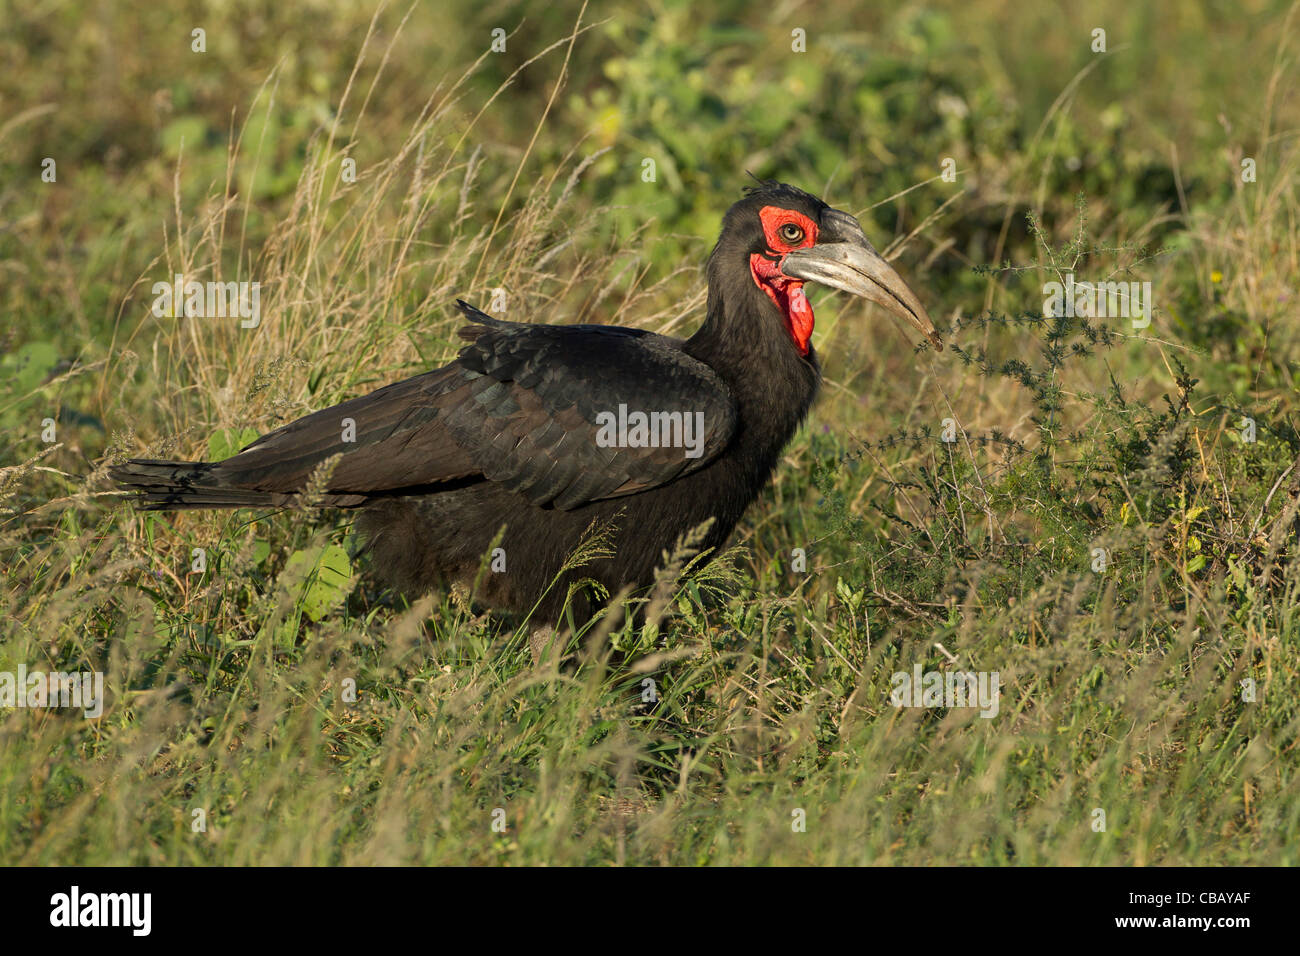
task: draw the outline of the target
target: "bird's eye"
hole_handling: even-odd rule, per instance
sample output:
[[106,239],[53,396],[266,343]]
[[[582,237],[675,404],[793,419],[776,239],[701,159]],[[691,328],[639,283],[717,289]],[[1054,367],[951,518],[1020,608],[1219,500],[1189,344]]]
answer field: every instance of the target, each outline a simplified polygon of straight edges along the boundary
[[787,242],[793,244],[800,242],[804,236],[804,230],[798,225],[794,223],[786,223],[780,228],[779,233],[781,239]]

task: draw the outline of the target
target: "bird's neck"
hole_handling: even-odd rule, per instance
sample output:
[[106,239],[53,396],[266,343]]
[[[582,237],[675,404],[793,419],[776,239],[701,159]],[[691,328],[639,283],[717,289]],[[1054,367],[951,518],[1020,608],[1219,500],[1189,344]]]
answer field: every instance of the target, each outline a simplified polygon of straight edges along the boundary
[[801,356],[778,316],[758,311],[772,307],[756,288],[754,296],[735,296],[741,301],[728,303],[723,295],[711,288],[707,320],[684,345],[685,352],[710,366],[728,386],[739,411],[739,426],[733,444],[749,470],[761,472],[770,470],[808,412],[821,381],[820,366],[813,348]]

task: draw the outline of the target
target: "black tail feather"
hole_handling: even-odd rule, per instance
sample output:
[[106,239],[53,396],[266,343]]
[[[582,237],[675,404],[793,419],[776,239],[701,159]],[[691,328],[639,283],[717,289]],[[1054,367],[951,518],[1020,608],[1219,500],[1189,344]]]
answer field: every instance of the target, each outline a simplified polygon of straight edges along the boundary
[[[109,469],[109,476],[126,490],[138,492],[135,504],[146,510],[173,510],[260,507],[289,507],[297,502],[298,494],[275,492],[229,486],[217,470],[220,463],[133,459]],[[345,506],[358,504],[365,499],[363,495],[324,495],[319,504],[325,506]]]

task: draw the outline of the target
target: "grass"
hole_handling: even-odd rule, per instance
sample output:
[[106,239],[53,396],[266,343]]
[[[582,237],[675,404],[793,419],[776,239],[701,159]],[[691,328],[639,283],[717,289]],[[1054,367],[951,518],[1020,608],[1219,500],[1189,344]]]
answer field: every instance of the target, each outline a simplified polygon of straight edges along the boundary
[[[1082,13],[1029,13],[986,2],[811,17],[807,58],[788,55],[790,24],[754,29],[726,4],[703,26],[687,5],[591,12],[459,6],[454,30],[419,9],[324,7],[308,50],[292,15],[268,7],[239,22],[208,13],[205,60],[169,14],[132,12],[83,18],[73,4],[19,12],[4,51],[19,68],[0,81],[0,300],[7,315],[0,403],[0,670],[102,670],[109,695],[101,718],[54,707],[0,711],[0,861],[31,864],[1295,864],[1300,840],[1297,669],[1300,663],[1295,290],[1300,287],[1293,9],[1271,5],[1226,19],[1213,4],[1156,6],[1162,17],[1115,2]],[[687,334],[703,312],[702,260],[745,169],[798,182],[859,215],[946,329],[947,352],[921,352],[880,314],[822,292],[815,303],[828,382],[810,420],[723,555],[669,555],[643,631],[599,622],[535,665],[525,630],[454,592],[397,604],[350,561],[346,512],[139,514],[116,499],[104,471],[125,456],[218,457],[256,432],[447,360],[456,350],[451,302],[461,296],[520,320],[621,323]],[[152,284],[174,275],[261,282],[262,324],[152,317]],[[1065,276],[1152,282],[1154,323],[1042,317],[1043,284]],[[999,712],[891,706],[892,676],[916,666],[998,673]],[[511,33],[505,55],[483,53],[496,25]],[[1105,56],[1087,48],[1097,24],[1111,35]],[[958,183],[936,178],[946,156],[957,158]],[[39,182],[45,155],[58,160],[57,183]]]

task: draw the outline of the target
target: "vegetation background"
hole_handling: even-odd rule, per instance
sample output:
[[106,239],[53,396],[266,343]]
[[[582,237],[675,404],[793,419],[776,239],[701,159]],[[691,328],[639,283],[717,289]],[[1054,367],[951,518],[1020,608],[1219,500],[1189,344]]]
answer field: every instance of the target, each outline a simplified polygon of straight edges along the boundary
[[[55,708],[0,710],[0,862],[35,864],[736,864],[1295,864],[1300,856],[1297,346],[1297,16],[1278,2],[896,3],[503,2],[101,3],[0,1],[0,671],[102,669],[109,699],[99,720]],[[349,516],[336,512],[139,514],[113,494],[104,469],[125,456],[218,457],[291,418],[446,361],[456,349],[451,301],[506,291],[506,317],[691,331],[703,312],[703,261],[748,172],[797,184],[856,214],[930,308],[952,347],[936,355],[878,310],[815,292],[827,388],[727,555],[707,555],[655,591],[651,627],[569,634],[571,661],[532,662],[525,623],[485,615],[461,594],[396,605],[348,557]],[[1043,284],[1066,275],[1153,283],[1153,324],[1042,318]],[[153,317],[151,286],[175,275],[261,282],[262,323]],[[1000,713],[890,707],[890,676],[916,666],[999,672]]]

